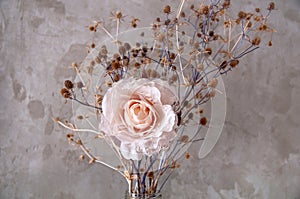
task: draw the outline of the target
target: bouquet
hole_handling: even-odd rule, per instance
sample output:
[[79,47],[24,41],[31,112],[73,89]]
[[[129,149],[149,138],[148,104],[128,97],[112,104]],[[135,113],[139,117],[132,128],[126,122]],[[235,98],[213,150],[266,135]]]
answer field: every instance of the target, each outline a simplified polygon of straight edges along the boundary
[[[73,104],[73,117],[71,121],[65,121],[56,117],[56,122],[71,131],[67,135],[69,142],[80,147],[84,153],[80,159],[88,158],[90,163],[100,163],[120,173],[128,181],[128,191],[127,196],[131,198],[152,198],[161,196],[161,191],[171,174],[179,167],[181,159],[189,159],[190,154],[186,152],[190,144],[197,144],[201,147],[199,157],[205,157],[212,149],[221,133],[225,117],[226,99],[224,86],[221,76],[226,74],[238,66],[241,58],[258,49],[261,45],[272,46],[272,35],[275,31],[268,23],[269,16],[275,8],[275,4],[271,2],[265,10],[257,8],[251,12],[240,11],[236,13],[232,13],[230,0],[217,0],[190,2],[182,0],[176,9],[166,5],[162,10],[162,17],[157,17],[148,28],[139,28],[141,21],[137,18],[133,17],[130,22],[132,30],[125,32],[120,32],[120,27],[129,17],[124,15],[121,11],[112,12],[111,17],[112,23],[116,23],[115,34],[106,28],[106,21],[95,21],[89,26],[89,30],[95,34],[102,32],[108,36],[107,40],[97,43],[93,42],[89,47],[87,58],[81,63],[73,63],[72,65],[77,74],[75,80],[66,80],[61,91],[62,96]],[[207,102],[211,102],[211,119],[208,121],[204,107]]]

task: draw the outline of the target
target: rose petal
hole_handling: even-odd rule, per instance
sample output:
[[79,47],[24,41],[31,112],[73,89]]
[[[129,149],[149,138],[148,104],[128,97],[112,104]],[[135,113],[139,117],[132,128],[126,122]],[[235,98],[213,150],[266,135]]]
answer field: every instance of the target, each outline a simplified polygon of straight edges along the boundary
[[120,151],[124,157],[125,159],[140,160],[142,158],[142,154],[137,152],[135,143],[130,143],[122,142],[120,146]]

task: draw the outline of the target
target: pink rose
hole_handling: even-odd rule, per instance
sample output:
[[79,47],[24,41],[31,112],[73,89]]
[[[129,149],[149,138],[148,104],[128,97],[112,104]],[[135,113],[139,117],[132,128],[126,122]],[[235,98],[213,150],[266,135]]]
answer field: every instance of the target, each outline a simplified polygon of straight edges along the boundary
[[177,118],[172,106],[178,99],[166,82],[158,79],[156,80],[140,79],[129,78],[120,81],[114,84],[107,92],[104,97],[102,104],[103,113],[101,118],[100,129],[102,131],[108,136],[117,138],[122,155],[127,159],[139,160],[144,154],[149,156],[158,152],[162,149],[169,146],[170,142],[175,138],[176,134],[174,129],[177,123]]

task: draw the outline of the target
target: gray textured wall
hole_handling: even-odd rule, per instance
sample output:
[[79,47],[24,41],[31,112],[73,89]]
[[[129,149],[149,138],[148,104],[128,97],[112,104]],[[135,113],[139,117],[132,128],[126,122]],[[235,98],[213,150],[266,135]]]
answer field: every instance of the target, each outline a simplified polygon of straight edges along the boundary
[[[0,104],[0,199],[23,198],[53,198],[57,199],[102,198],[122,198],[127,185],[125,181],[116,173],[99,165],[91,165],[77,160],[81,152],[76,148],[68,145],[63,130],[55,125],[51,118],[57,116],[70,117],[70,106],[65,104],[59,92],[65,78],[70,78],[73,74],[69,68],[71,61],[81,61],[85,56],[85,45],[91,41],[91,36],[86,27],[94,19],[109,16],[109,12],[119,7],[126,13],[140,17],[144,24],[150,24],[152,19],[168,1],[124,0],[1,0],[0,5],[0,87],[1,91]],[[235,198],[256,199],[300,199],[300,131],[299,127],[300,113],[300,47],[300,3],[296,0],[276,1],[278,11],[274,12],[272,25],[279,31],[274,35],[274,48],[253,54],[244,59],[237,69],[225,78],[228,100],[228,109],[225,127],[217,145],[207,158],[200,161],[197,157],[197,147],[191,148],[192,156],[173,177],[166,187],[164,195],[168,198],[181,198],[230,199]],[[231,0],[238,7],[253,8],[257,4],[264,6],[268,2],[256,0]],[[171,5],[177,5],[178,1],[171,1]]]

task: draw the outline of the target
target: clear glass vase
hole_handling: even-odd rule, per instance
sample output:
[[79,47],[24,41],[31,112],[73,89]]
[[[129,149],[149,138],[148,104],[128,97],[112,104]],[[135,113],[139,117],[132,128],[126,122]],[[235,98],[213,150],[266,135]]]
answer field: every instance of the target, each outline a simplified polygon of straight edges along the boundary
[[163,199],[162,194],[160,193],[152,194],[150,195],[146,194],[138,196],[138,195],[131,193],[130,194],[127,190],[125,193],[125,199]]

